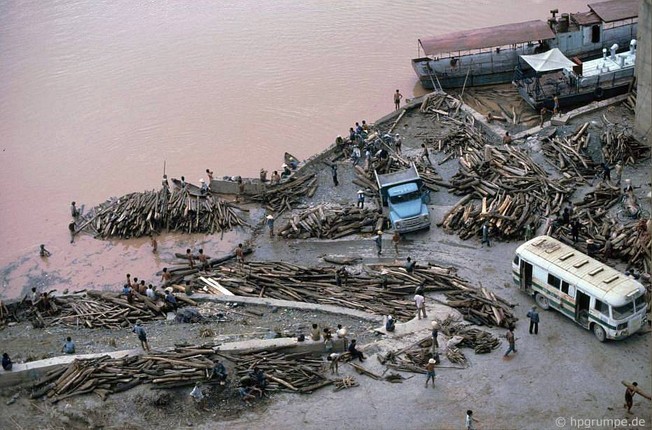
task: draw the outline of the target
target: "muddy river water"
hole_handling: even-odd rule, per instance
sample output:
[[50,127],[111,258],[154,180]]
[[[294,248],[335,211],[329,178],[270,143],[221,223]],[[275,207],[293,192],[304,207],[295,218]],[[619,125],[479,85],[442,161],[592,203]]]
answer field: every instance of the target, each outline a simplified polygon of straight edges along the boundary
[[[392,110],[392,93],[398,88],[407,99],[424,93],[410,67],[410,58],[417,55],[417,38],[453,31],[531,19],[545,19],[554,7],[566,12],[586,10],[585,0],[416,0],[407,2],[358,0],[208,1],[90,1],[86,0],[20,1],[7,0],[0,5],[0,207],[0,267],[4,268],[0,297],[18,295],[29,283],[29,270],[57,268],[61,277],[82,284],[90,282],[111,283],[115,275],[99,281],[98,267],[111,273],[116,264],[127,266],[147,253],[142,241],[102,242],[86,237],[71,246],[68,242],[69,204],[73,199],[90,207],[112,196],[159,187],[165,161],[167,174],[197,182],[207,167],[218,175],[256,176],[259,168],[278,169],[285,150],[303,159],[328,146],[337,134],[345,134],[354,121],[377,119]],[[32,261],[41,242],[55,254],[48,262]],[[74,264],[82,256],[92,272]],[[95,261],[88,261],[88,254],[102,255]]]

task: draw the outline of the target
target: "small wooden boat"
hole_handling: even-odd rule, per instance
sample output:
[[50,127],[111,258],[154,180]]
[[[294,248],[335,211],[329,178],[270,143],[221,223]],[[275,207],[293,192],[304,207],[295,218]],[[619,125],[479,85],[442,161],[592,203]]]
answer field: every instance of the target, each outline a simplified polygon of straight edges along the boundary
[[629,51],[617,54],[618,45],[613,45],[609,56],[605,48],[603,58],[582,62],[577,60],[572,61],[566,57],[557,49],[551,50],[545,53],[521,57],[522,62],[515,72],[515,78],[513,82],[522,98],[532,107],[538,111],[543,108],[553,110],[556,96],[560,108],[572,107],[616,96],[627,92],[634,76],[636,56],[636,40],[631,40]]
[[[205,197],[212,192],[209,189],[207,193],[202,192],[201,187],[195,185],[187,182],[186,181],[185,188],[191,196]],[[181,190],[183,187],[181,180],[173,178],[171,180],[173,184],[177,189]]]
[[294,170],[299,164],[300,163],[298,159],[289,153],[285,151],[284,158],[284,163],[288,165],[290,168]]
[[509,83],[520,56],[535,54],[557,48],[568,57],[577,57],[583,60],[591,59],[599,56],[603,47],[609,47],[615,44],[623,47],[636,36],[640,0],[612,0],[588,5],[590,11],[574,13],[562,13],[560,18],[556,17],[557,10],[551,11],[552,15],[547,21],[536,20],[478,29],[460,31],[418,40],[419,55],[423,52],[423,56],[412,60],[412,66],[422,85],[426,89],[452,88]]

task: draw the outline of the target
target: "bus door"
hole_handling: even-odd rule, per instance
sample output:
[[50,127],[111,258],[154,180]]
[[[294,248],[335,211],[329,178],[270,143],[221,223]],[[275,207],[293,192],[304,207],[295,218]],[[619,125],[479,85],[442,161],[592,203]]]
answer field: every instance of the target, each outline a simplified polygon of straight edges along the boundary
[[521,258],[520,263],[520,289],[526,292],[531,293],[532,289],[532,265]]
[[575,315],[575,319],[578,323],[584,327],[588,327],[588,321],[590,300],[590,296],[581,291],[577,288],[576,292]]

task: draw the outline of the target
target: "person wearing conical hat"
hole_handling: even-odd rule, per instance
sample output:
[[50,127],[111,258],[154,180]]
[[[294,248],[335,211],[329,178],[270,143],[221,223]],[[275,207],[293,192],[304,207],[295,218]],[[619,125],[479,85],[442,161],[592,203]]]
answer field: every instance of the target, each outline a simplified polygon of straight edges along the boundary
[[427,378],[425,385],[426,389],[428,387],[428,383],[431,379],[432,381],[432,387],[434,390],[435,386],[435,375],[436,377],[435,368],[436,361],[434,358],[430,358],[427,365],[426,364]]

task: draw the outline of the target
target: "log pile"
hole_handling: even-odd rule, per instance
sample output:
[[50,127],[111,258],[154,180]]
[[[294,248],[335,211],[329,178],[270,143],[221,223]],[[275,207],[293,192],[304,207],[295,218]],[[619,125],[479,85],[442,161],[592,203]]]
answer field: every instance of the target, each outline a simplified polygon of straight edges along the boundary
[[451,363],[458,364],[464,367],[468,367],[468,361],[465,355],[459,348],[455,347],[448,347],[446,350],[446,357]]
[[432,114],[437,116],[442,115],[448,117],[452,109],[457,109],[460,104],[459,100],[443,92],[434,92],[425,96],[420,107],[420,112],[424,114]]
[[354,387],[359,386],[359,385],[353,376],[347,376],[341,379],[337,379],[333,382],[335,387],[333,391],[339,391],[343,389],[346,389]]
[[569,138],[565,138],[553,137],[543,142],[542,147],[545,156],[566,178],[572,178],[583,179],[584,181],[592,179],[596,173],[597,164],[585,152],[589,142],[589,136],[586,132],[589,123],[585,123],[578,131]]
[[[467,291],[472,294],[475,290],[465,280],[457,276],[454,269],[429,264],[425,267],[418,267],[409,275],[401,265],[369,265],[369,273],[352,276],[341,280],[341,287],[336,284],[336,267],[323,267],[309,268],[295,265],[285,262],[248,262],[241,266],[220,267],[209,277],[204,278],[213,280],[234,295],[257,297],[267,297],[277,299],[334,305],[382,315],[392,315],[396,318],[406,320],[413,318],[416,311],[412,299],[416,286],[422,285],[425,292],[448,291]],[[513,317],[507,309],[508,305],[503,301],[501,311],[505,321],[510,321]],[[492,304],[499,299],[494,297],[482,299]],[[488,325],[489,321],[482,322]]]
[[440,165],[456,157],[461,157],[466,153],[473,150],[477,150],[482,151],[485,146],[488,142],[482,134],[479,129],[475,128],[473,118],[465,118],[464,122],[455,121],[457,122],[451,125],[449,133],[442,139],[438,139],[430,137],[425,137],[423,142],[436,150],[448,154],[439,163]]
[[426,163],[421,159],[410,161],[397,154],[393,154],[385,160],[377,160],[372,163],[369,169],[366,170],[359,166],[355,166],[356,174],[356,178],[352,182],[361,187],[372,191],[377,195],[379,191],[374,172],[376,171],[380,174],[384,174],[391,173],[409,168],[411,162],[414,162],[425,187],[433,193],[439,190],[438,186],[450,187],[450,185],[443,180],[432,165]]
[[[57,296],[50,299],[56,304],[57,311],[48,316],[43,318],[46,325],[73,325],[82,324],[90,328],[101,328],[114,329],[132,326],[137,320],[148,321],[164,318],[166,313],[162,298],[155,301],[135,292],[133,302],[129,303],[124,296],[114,293],[95,291],[86,291],[85,294],[79,295]],[[178,295],[180,307],[186,303],[196,306],[196,303],[184,296]]]
[[[488,221],[492,237],[508,239],[520,236],[522,230],[527,224],[539,224],[539,217],[559,212],[563,203],[572,192],[576,180],[567,178],[557,179],[548,178],[546,172],[527,155],[513,148],[507,146],[503,148],[485,147],[486,151],[470,150],[460,158],[460,169],[451,180],[451,193],[466,196],[446,214],[438,225],[450,232],[457,232],[462,239],[467,239],[480,233],[483,222]],[[474,198],[482,199],[481,205],[470,200]],[[484,162],[488,157],[490,162]]]
[[476,354],[488,353],[499,347],[500,341],[490,333],[486,331],[465,324],[461,324],[458,320],[449,316],[440,325],[440,331],[445,335],[449,337],[458,336],[464,338],[458,345],[462,347],[472,348]]
[[333,384],[335,381],[327,378],[323,373],[323,360],[319,354],[305,353],[287,353],[271,351],[262,351],[253,353],[235,354],[219,353],[225,358],[235,364],[236,372],[239,377],[246,376],[255,366],[264,372],[268,381],[268,385],[265,390],[274,392],[280,391],[309,394],[320,388]]
[[141,384],[152,384],[154,388],[172,388],[191,385],[199,381],[205,381],[210,378],[215,354],[212,347],[188,347],[186,348],[176,348],[174,352],[143,355],[113,359],[108,356],[89,359],[77,359],[67,366],[50,371],[42,378],[35,382],[32,388],[31,399],[47,396],[52,403],[77,395],[93,393],[104,399],[111,394],[122,392]]
[[79,222],[75,233],[85,232],[99,238],[117,237],[122,238],[142,237],[165,230],[175,232],[211,234],[245,225],[245,221],[236,213],[237,207],[210,194],[203,196],[193,195],[186,190],[177,189],[170,193],[166,187],[158,191],[134,192],[118,198],[112,198],[90,210]]
[[342,208],[327,207],[323,204],[311,209],[304,211],[289,218],[285,226],[281,228],[278,234],[282,237],[305,239],[312,237],[324,239],[337,239],[348,235],[374,232],[381,217],[377,210],[346,207]]
[[631,129],[622,125],[610,123],[604,117],[604,121],[607,125],[604,129],[601,137],[602,141],[602,153],[604,158],[608,164],[613,165],[618,161],[622,161],[624,165],[633,165],[642,161],[650,157],[650,146],[640,142],[632,135]]
[[264,192],[250,196],[251,200],[262,203],[267,210],[278,215],[286,211],[290,211],[301,202],[304,196],[308,197],[312,197],[316,191],[317,187],[317,179],[315,174],[309,174],[300,176],[293,176],[286,182],[268,187]]
[[446,304],[458,310],[463,316],[464,320],[477,325],[505,327],[513,326],[518,319],[511,312],[512,305],[496,296],[485,288],[478,290],[474,290],[452,291],[445,294],[447,298]]

